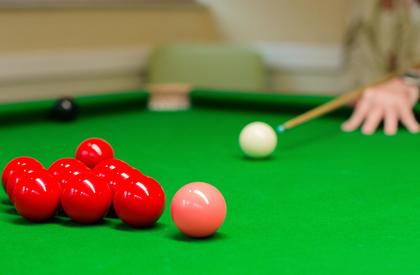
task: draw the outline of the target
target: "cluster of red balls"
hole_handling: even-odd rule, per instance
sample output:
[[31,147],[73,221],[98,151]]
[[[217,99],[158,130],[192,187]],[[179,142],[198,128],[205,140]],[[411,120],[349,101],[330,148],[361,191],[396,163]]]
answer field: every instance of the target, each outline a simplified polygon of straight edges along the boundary
[[64,211],[73,221],[84,224],[98,223],[108,212],[112,206],[117,216],[125,223],[134,227],[145,227],[153,225],[162,215],[165,205],[165,194],[160,184],[152,178],[144,175],[138,170],[132,167],[125,162],[115,158],[113,149],[109,143],[102,139],[96,138],[91,138],[82,142],[76,150],[75,158],[65,158],[57,160],[47,169],[36,159],[29,157],[19,157],[14,159],[7,164],[2,175],[3,186],[10,200],[14,205],[19,214],[30,221],[38,222],[45,221],[53,217],[61,206]]

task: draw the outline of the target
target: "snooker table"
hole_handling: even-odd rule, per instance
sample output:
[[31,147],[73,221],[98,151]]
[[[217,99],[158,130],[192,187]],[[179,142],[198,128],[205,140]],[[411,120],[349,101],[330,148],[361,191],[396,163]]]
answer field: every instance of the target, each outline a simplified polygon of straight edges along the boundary
[[[79,118],[72,122],[58,122],[47,117],[54,101],[48,100],[4,104],[0,106],[0,160],[3,167],[12,158],[23,155],[33,156],[47,166],[60,157],[73,157],[76,146],[87,137],[102,137],[112,144],[118,157],[158,180],[165,190],[167,197],[166,210],[156,226],[145,229],[132,229],[111,216],[99,224],[87,226],[76,224],[61,214],[48,223],[30,223],[19,216],[2,191],[0,197],[0,259],[2,274],[31,274],[35,273],[90,274],[198,273],[213,274],[415,274],[420,272],[420,180],[419,175],[420,137],[402,130],[395,136],[389,137],[379,132],[372,136],[363,136],[360,132],[342,133],[339,126],[351,110],[345,108],[280,135],[277,149],[271,158],[263,160],[253,160],[243,157],[238,144],[238,135],[243,126],[250,122],[260,120],[274,126],[304,111],[327,101],[330,97],[300,96],[197,89],[191,92],[192,107],[186,111],[160,112],[146,110],[148,94],[145,90],[75,98],[81,108]],[[204,181],[215,185],[224,194],[228,208],[227,217],[224,224],[214,236],[204,239],[189,239],[178,232],[170,217],[169,208],[171,198],[180,187],[192,181]]]

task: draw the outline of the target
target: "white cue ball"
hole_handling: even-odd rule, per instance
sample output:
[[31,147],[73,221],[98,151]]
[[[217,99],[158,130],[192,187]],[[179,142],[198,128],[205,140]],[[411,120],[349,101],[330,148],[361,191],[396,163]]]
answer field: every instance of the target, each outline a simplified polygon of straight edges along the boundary
[[245,155],[252,158],[263,158],[267,157],[271,155],[275,149],[277,145],[277,136],[275,132],[272,127],[265,123],[261,122],[252,122],[243,128],[240,134],[239,140],[240,146]]

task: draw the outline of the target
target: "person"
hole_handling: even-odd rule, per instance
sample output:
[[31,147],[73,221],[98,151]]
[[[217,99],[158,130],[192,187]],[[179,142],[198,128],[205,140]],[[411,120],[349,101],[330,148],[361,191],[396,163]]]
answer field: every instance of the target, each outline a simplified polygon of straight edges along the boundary
[[342,130],[347,131],[353,131],[360,128],[363,133],[369,135],[374,133],[383,121],[385,135],[396,135],[400,122],[410,133],[418,133],[420,129],[419,124],[415,117],[413,109],[419,98],[420,70],[414,69],[414,60],[420,61],[420,1],[406,0],[360,0],[356,5],[356,13],[348,31],[346,39],[346,49],[350,79],[351,83],[358,86],[365,85],[383,77],[391,72],[410,68],[405,73],[386,82],[366,89],[363,95],[356,104],[353,113],[349,119],[342,124]]

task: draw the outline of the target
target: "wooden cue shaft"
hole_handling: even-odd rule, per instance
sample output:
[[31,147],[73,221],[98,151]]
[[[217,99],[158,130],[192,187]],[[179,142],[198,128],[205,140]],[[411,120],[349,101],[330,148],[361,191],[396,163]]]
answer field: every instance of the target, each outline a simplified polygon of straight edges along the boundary
[[293,128],[313,119],[335,110],[358,99],[363,93],[367,88],[378,85],[382,84],[387,81],[400,75],[400,72],[394,72],[383,79],[365,87],[357,89],[341,96],[313,109],[306,112],[288,121],[282,125],[282,129],[289,129]]

